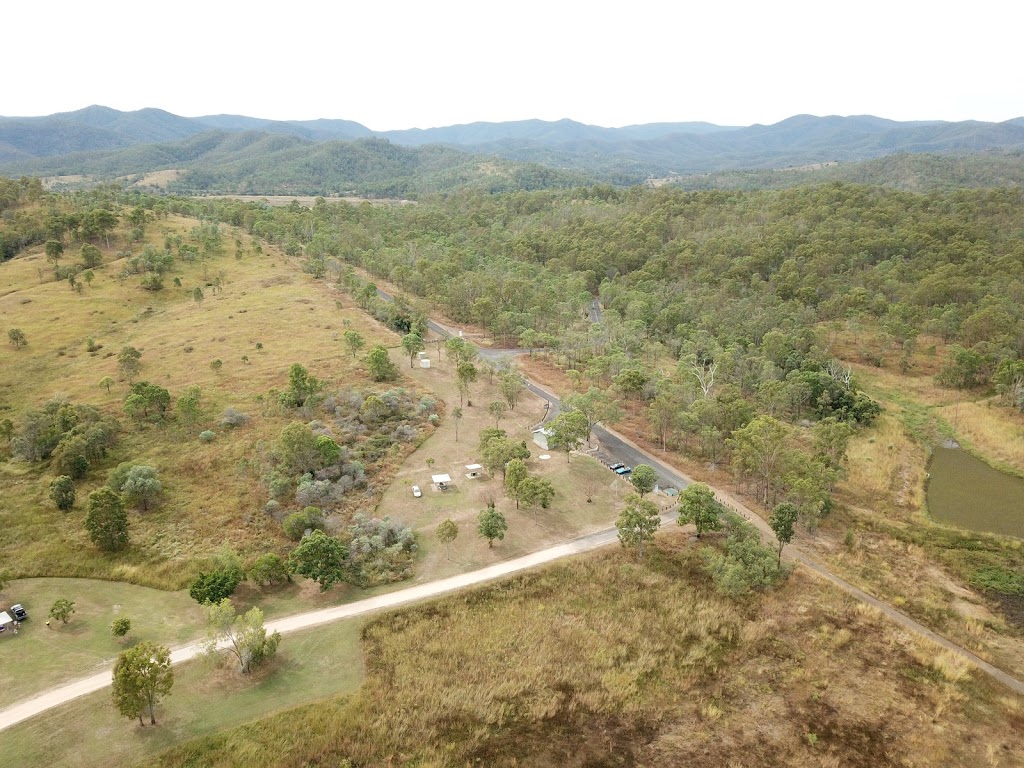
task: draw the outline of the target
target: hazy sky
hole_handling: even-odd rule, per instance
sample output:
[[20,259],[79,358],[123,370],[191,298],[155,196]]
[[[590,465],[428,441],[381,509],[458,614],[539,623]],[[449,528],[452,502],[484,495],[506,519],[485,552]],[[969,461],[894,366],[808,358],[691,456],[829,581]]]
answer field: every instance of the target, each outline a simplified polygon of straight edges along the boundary
[[0,115],[40,115],[100,104],[127,111],[150,106],[189,116],[227,112],[275,119],[346,118],[378,130],[532,118],[567,118],[607,126],[663,121],[705,120],[721,124],[771,123],[795,114],[873,114],[894,119],[1001,120],[1024,115],[1024,84],[1019,41],[1024,5],[1016,0],[945,3],[936,1],[776,2],[737,0],[590,2],[514,0],[505,3],[385,0],[278,3],[179,0],[163,3],[62,0],[51,2],[8,1],[2,11],[4,75],[0,88]]

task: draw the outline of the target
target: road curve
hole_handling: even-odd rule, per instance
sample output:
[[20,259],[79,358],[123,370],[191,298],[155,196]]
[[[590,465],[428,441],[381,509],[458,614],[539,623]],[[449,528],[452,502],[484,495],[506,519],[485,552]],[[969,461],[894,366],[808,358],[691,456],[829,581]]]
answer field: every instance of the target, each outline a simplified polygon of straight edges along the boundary
[[[483,583],[570,556],[594,550],[618,540],[616,529],[610,528],[518,558],[477,570],[339,606],[312,611],[267,622],[267,630],[284,634],[385,609],[406,605]],[[786,551],[787,559],[795,560],[862,602],[874,606],[895,622],[946,649],[960,654],[982,671],[1018,694],[1024,696],[1024,682],[1012,676],[836,575],[797,547],[791,545]],[[58,686],[0,711],[0,731],[48,710],[109,686],[111,682],[112,667],[102,672]],[[606,456],[632,465],[645,463],[657,470],[661,484],[683,488],[693,480],[674,468],[667,465],[613,430],[598,425],[594,430]],[[716,496],[768,536],[772,533],[766,522],[729,495],[717,490]],[[202,643],[194,643],[171,650],[171,662],[177,664],[193,659],[202,652]],[[552,392],[527,379],[525,384],[529,390],[551,404],[551,416],[558,412],[559,400]],[[451,336],[452,330],[430,321],[431,330]],[[672,520],[674,515],[662,515],[662,524]],[[515,354],[526,350],[502,350],[502,354]],[[382,298],[391,299],[382,291],[378,291]]]
[[[422,584],[342,605],[290,616],[265,623],[268,632],[276,631],[285,634],[332,622],[386,609],[410,604],[496,579],[567,557],[587,552],[617,541],[617,532],[613,527],[581,537],[568,542],[478,570]],[[94,675],[55,687],[0,711],[0,731],[48,710],[107,687],[111,684],[112,671],[112,666]],[[171,650],[172,665],[193,659],[203,652],[203,643],[197,642]],[[663,523],[671,518],[665,516]]]
[[[979,669],[1020,695],[1024,695],[1024,682],[989,663],[970,651],[942,636],[888,604],[874,597],[835,574],[795,544],[786,549],[786,559],[800,563],[857,599],[877,608],[895,622],[948,650],[961,654]],[[612,429],[597,424],[593,431],[600,443],[599,457],[607,463],[621,462],[630,466],[645,464],[653,467],[658,475],[659,486],[682,489],[694,481],[678,470],[664,463],[642,448]],[[719,489],[713,488],[716,498],[752,524],[770,541],[775,542],[774,533],[766,521],[733,496]],[[525,383],[527,389],[550,404],[550,418],[559,412],[560,400],[554,393],[526,378]],[[488,350],[488,356],[525,354],[528,350],[513,349],[509,350]],[[448,335],[458,333],[457,329],[441,326],[431,321],[431,330]],[[589,307],[592,317],[600,321],[600,304],[595,298]],[[379,291],[386,300],[392,298]]]

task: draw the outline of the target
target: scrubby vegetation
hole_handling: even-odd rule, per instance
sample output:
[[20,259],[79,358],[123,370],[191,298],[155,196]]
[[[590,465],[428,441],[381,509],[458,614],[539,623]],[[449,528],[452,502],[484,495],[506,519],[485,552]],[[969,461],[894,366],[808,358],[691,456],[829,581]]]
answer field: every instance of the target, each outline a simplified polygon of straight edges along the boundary
[[318,702],[173,749],[158,762],[165,766],[230,766],[259,761],[283,766],[409,763],[425,764],[549,765],[618,764],[775,766],[831,763],[861,766],[968,764],[1021,751],[1020,706],[951,658],[941,657],[892,629],[874,610],[846,601],[823,586],[799,577],[775,593],[738,602],[714,595],[699,552],[676,539],[650,550],[642,566],[613,550],[371,621],[362,631],[368,678],[353,697]]

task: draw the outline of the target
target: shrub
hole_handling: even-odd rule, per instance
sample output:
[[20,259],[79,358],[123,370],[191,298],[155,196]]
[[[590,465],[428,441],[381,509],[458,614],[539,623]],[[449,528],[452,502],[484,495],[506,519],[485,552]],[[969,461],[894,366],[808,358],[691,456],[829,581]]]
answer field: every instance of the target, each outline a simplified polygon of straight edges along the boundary
[[235,569],[220,569],[208,574],[201,572],[192,583],[189,590],[190,596],[201,604],[215,604],[229,597],[234,592],[241,580],[241,575]]
[[209,430],[205,430],[199,434],[199,438],[202,442],[206,443],[210,443],[214,440],[216,435],[213,431]]
[[63,475],[54,479],[50,485],[50,497],[59,510],[66,512],[72,508],[76,499],[76,490],[71,477]]
[[111,629],[112,635],[119,638],[127,635],[131,628],[131,621],[127,618],[122,617],[116,619],[112,622]]
[[727,517],[729,533],[725,545],[725,555],[716,549],[708,549],[703,552],[709,572],[719,592],[729,597],[737,598],[772,586],[785,574],[777,562],[776,553],[761,543],[760,535],[754,527],[731,512]]
[[359,512],[347,530],[349,541],[349,566],[352,582],[363,587],[399,581],[412,576],[412,560],[417,547],[415,535],[412,529],[388,518],[371,518]]
[[285,534],[294,541],[300,541],[307,531],[325,530],[323,515],[319,508],[312,506],[308,506],[287,516],[282,524]]
[[290,581],[291,577],[286,565],[277,554],[268,553],[259,557],[248,571],[251,581],[261,586],[265,586]]

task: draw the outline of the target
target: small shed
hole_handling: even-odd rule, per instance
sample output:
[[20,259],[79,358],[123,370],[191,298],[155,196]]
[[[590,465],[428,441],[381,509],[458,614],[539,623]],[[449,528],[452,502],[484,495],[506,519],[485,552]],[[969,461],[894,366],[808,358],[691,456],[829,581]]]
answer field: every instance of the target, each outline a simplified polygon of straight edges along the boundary
[[14,623],[14,619],[5,611],[0,611],[0,632],[3,632],[7,631],[9,627],[13,627]]
[[436,474],[432,476],[432,482],[437,489],[438,490],[443,491],[447,489],[452,483],[450,475],[446,474]]
[[467,472],[466,477],[469,479],[476,479],[482,477],[483,466],[475,463],[473,464],[465,465]]
[[550,450],[549,439],[553,434],[552,430],[546,427],[541,427],[532,431],[532,436],[533,442],[545,451]]

